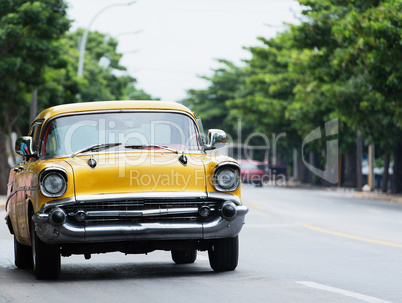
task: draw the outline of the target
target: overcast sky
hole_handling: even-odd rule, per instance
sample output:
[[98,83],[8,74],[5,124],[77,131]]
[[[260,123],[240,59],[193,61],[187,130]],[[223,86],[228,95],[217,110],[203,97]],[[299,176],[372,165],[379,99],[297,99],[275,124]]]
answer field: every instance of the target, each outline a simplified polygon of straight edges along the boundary
[[[241,60],[249,58],[249,53],[242,47],[259,45],[258,36],[273,37],[284,28],[283,23],[297,23],[300,15],[300,7],[297,1],[291,0],[137,0],[134,4],[127,6],[116,6],[108,8],[95,19],[90,29],[109,34],[119,40],[118,51],[124,54],[121,64],[128,68],[128,73],[137,79],[137,87],[143,89],[154,97],[158,97],[165,101],[177,101],[185,98],[187,89],[207,88],[208,82],[197,77],[201,75],[212,75],[211,69],[219,66],[214,59],[223,58],[241,65]],[[127,3],[131,1],[105,0],[66,0],[69,4],[69,17],[74,20],[72,30],[79,27],[86,28],[100,10],[115,3]],[[131,33],[142,30],[136,34]]]

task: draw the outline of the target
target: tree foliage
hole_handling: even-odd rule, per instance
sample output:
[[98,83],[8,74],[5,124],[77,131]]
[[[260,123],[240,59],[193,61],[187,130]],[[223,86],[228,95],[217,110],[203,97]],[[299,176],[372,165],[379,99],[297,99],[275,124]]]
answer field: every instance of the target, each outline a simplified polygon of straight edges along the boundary
[[77,77],[77,73],[79,57],[79,43],[83,33],[82,28],[74,32],[69,32],[63,37],[62,42],[64,46],[64,50],[59,59],[59,65],[57,69],[51,68],[47,70],[47,80],[40,90],[42,98],[42,109],[54,105],[75,102],[133,99],[140,100],[147,100],[152,99],[150,95],[135,87],[136,79],[126,73],[126,68],[120,64],[122,54],[118,53],[117,49],[118,43],[115,39],[103,33],[97,32],[89,32],[86,46],[84,70],[84,74],[82,78]]
[[[340,136],[340,152],[351,153],[355,150],[356,134],[360,133],[367,144],[375,144],[379,150],[395,149],[394,157],[402,157],[397,150],[402,150],[402,103],[401,99],[402,81],[402,0],[298,0],[303,8],[303,16],[299,25],[289,25],[287,30],[270,39],[259,38],[263,45],[248,48],[252,56],[242,67],[231,66],[210,78],[210,85],[207,90],[189,91],[189,104],[196,104],[198,112],[206,113],[220,109],[219,121],[227,121],[228,117],[242,117],[257,130],[268,134],[286,132],[287,148],[300,146],[301,140],[314,129],[335,118],[339,118]],[[233,91],[227,92],[227,76],[237,70],[237,76],[242,78],[231,82]],[[220,99],[215,98],[216,94],[210,92],[225,92]],[[321,147],[316,147],[316,152],[321,152]],[[397,182],[402,185],[402,179]],[[396,174],[395,178],[402,178]]]
[[226,101],[236,98],[237,95],[243,93],[243,91],[248,89],[245,87],[243,71],[231,62],[226,60],[218,60],[222,67],[213,70],[213,75],[210,77],[202,77],[211,83],[208,88],[204,90],[196,90],[192,89],[187,92],[187,98],[184,100],[186,105],[202,118],[203,125],[206,130],[212,128],[219,128],[227,130],[233,138],[236,136],[236,121],[233,116],[229,115],[231,108],[227,105]]
[[29,97],[33,90],[45,82],[45,66],[49,66],[57,60],[61,50],[60,38],[68,30],[70,23],[66,16],[66,6],[62,0],[27,1],[19,0],[10,1],[0,0],[0,109],[2,113],[0,117],[0,184],[0,194],[4,194],[7,181],[8,168],[6,148],[6,134],[17,128],[19,120],[23,114],[28,112]]
[[89,32],[86,49],[84,78],[77,77],[77,73],[79,54],[78,46],[83,30],[68,32],[71,22],[66,16],[67,6],[63,0],[24,1],[20,0],[0,0],[0,108],[1,112],[0,119],[0,185],[0,194],[4,194],[9,170],[8,158],[13,153],[7,153],[6,143],[12,148],[13,144],[10,134],[15,131],[20,135],[27,134],[29,126],[29,113],[33,92],[37,90],[39,111],[50,106],[74,102],[101,100],[146,99],[151,99],[150,95],[136,88],[135,84],[136,80],[125,72],[125,68],[120,63],[121,55],[117,51],[118,41],[102,33],[96,32]]
[[[66,6],[63,1],[57,0],[31,1],[10,1],[0,0],[0,104],[3,115],[0,123],[2,128],[11,127],[17,115],[25,111],[28,104],[26,95],[45,82],[44,71],[46,67],[56,62],[62,48],[59,40],[69,27],[70,22],[66,17]],[[11,122],[9,117],[15,118]]]

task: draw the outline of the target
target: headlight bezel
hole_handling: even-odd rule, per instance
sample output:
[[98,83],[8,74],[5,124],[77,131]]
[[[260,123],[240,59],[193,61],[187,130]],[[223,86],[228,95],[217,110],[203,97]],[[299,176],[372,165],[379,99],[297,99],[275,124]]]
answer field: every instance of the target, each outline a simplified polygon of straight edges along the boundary
[[[219,164],[215,167],[212,179],[212,182],[216,190],[223,192],[229,192],[234,191],[238,189],[240,185],[240,167],[237,163],[233,162],[225,162]],[[234,182],[233,186],[229,187],[225,187],[220,184],[219,181],[219,177],[218,179],[219,174],[223,172],[225,170],[229,170],[233,172],[234,172],[236,180]]]
[[[47,197],[55,198],[63,196],[66,193],[68,184],[67,175],[67,174],[63,169],[57,168],[48,168],[50,169],[45,169],[40,173],[39,180],[39,184],[40,190],[43,195]],[[49,177],[49,176],[53,174],[59,177],[63,180],[63,184],[62,188],[59,192],[55,193],[52,193],[48,190],[44,184],[45,179]]]

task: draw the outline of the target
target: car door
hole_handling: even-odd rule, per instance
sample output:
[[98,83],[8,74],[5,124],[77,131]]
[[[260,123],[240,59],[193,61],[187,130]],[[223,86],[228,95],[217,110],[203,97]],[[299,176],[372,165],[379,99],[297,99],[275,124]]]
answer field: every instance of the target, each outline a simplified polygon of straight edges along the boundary
[[[37,186],[34,186],[33,181],[32,169],[30,169],[30,165],[36,165],[33,163],[37,160],[34,158],[26,159],[22,163],[17,166],[15,170],[14,185],[17,190],[15,204],[15,213],[17,224],[16,228],[18,231],[18,237],[21,241],[25,242],[29,242],[30,237],[29,232],[29,228],[28,207],[29,199],[32,195],[32,191],[38,190]],[[29,136],[33,137],[33,150],[38,151],[39,135],[42,124],[41,120],[33,124],[30,131]]]

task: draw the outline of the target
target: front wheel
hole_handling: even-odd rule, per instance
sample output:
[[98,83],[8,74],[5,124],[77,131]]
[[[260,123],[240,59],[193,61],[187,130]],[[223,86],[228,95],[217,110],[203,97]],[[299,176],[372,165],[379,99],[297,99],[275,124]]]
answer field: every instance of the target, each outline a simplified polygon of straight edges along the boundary
[[61,264],[60,247],[56,245],[47,244],[41,241],[35,232],[34,223],[31,218],[30,230],[31,234],[32,247],[33,267],[35,276],[39,279],[55,279],[59,276]]
[[208,251],[210,265],[213,270],[218,272],[225,271],[230,271],[235,270],[238,264],[239,247],[238,236],[232,238],[227,238],[215,240],[211,246]]
[[176,264],[187,264],[194,263],[197,257],[197,250],[184,250],[176,251],[178,250],[173,250],[171,251],[172,259]]
[[15,264],[18,268],[23,269],[32,268],[32,251],[30,246],[24,245],[18,242],[18,241],[15,235],[14,236],[14,254]]

